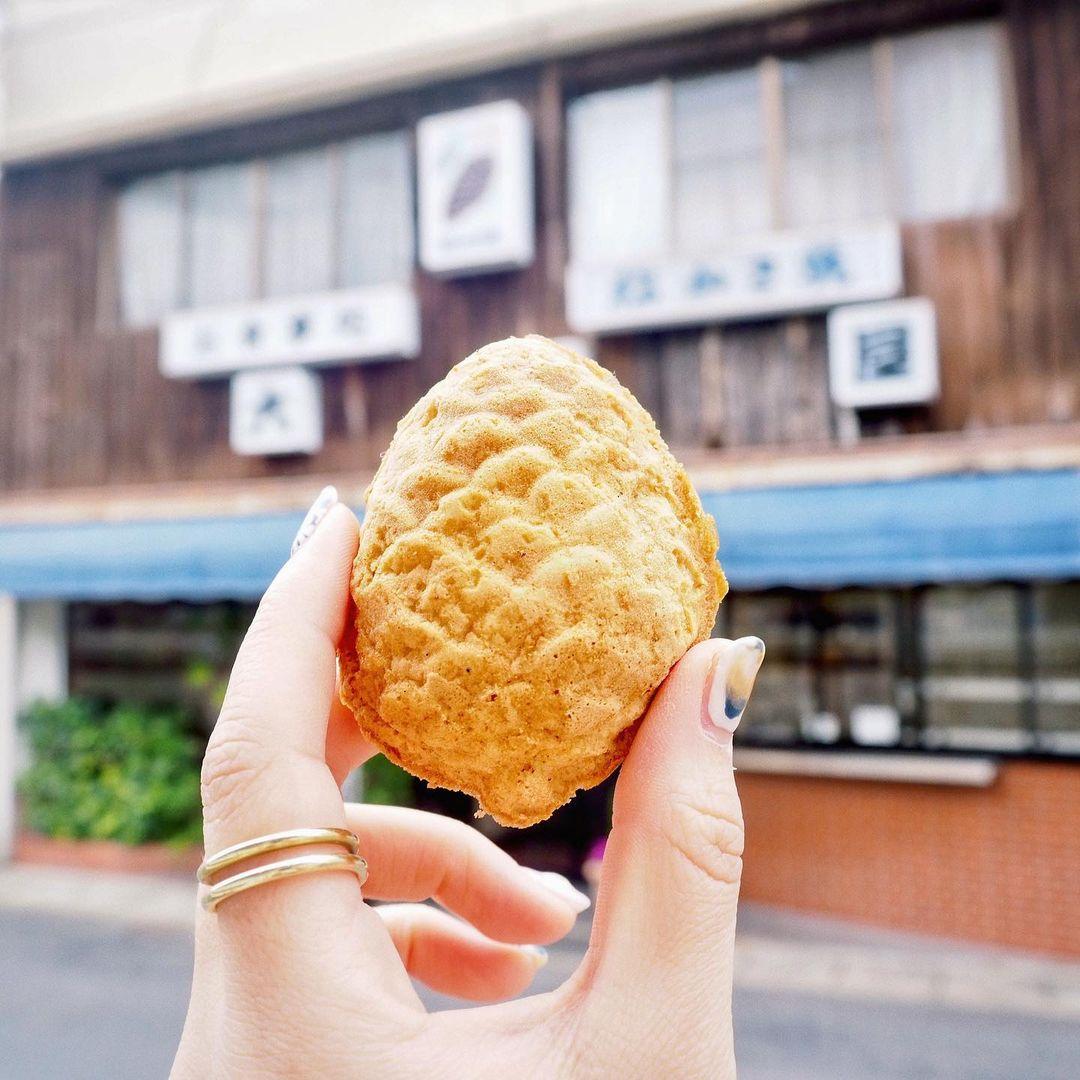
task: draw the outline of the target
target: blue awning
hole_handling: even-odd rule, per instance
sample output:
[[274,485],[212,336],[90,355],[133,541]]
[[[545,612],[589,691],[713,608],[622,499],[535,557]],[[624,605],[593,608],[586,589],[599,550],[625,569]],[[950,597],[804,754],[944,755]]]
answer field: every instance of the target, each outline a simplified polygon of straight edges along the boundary
[[[733,588],[820,587],[960,581],[1080,578],[1080,470],[1061,471],[955,475],[890,482],[702,492],[703,505],[718,520],[722,561]],[[23,598],[160,600],[254,599],[259,596],[283,561],[302,515],[298,513],[276,513],[244,517],[0,526],[0,591]]]

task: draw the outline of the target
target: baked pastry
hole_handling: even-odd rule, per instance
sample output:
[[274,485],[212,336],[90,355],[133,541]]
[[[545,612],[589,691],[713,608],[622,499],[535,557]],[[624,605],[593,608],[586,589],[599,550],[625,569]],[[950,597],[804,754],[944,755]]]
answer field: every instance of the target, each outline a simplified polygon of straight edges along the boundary
[[490,343],[456,366],[403,417],[367,494],[365,517],[351,583],[356,619],[340,651],[342,697],[364,732],[388,757],[431,784],[467,792],[500,823],[522,827],[544,819],[582,788],[598,784],[622,761],[651,696],[686,649],[710,635],[726,583],[716,559],[717,533],[682,468],[670,454],[650,416],[616,378],[594,362],[538,335]]

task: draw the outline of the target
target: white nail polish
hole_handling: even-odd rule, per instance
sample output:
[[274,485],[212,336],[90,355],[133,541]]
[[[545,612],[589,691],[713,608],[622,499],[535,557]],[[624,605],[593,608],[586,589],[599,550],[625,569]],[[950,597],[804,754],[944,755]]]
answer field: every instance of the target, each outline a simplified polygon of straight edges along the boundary
[[319,493],[305,517],[291,545],[290,557],[294,555],[307,540],[312,536],[319,525],[339,500],[337,489],[333,485],[328,485]]
[[565,876],[551,871],[541,871],[530,868],[523,868],[539,882],[571,906],[576,913],[581,913],[591,906],[591,901],[587,895],[575,888]]
[[722,742],[729,742],[740,721],[765,654],[765,645],[758,637],[743,637],[718,650],[706,685],[703,715],[703,728],[708,736]]

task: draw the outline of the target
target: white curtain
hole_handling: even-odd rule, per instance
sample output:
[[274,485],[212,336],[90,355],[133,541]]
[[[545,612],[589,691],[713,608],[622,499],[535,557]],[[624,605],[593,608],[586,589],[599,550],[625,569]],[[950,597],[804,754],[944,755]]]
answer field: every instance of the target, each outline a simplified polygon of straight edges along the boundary
[[673,89],[673,119],[675,247],[680,254],[720,252],[732,238],[765,231],[771,226],[760,74],[757,68],[747,68],[676,82]]
[[893,93],[900,213],[906,219],[950,218],[990,213],[1004,206],[1008,198],[1003,59],[1004,48],[999,27],[994,23],[977,23],[917,33],[896,39],[893,44]]
[[254,298],[256,277],[255,216],[256,207],[254,169],[249,163],[215,166],[191,172],[188,176],[188,191],[190,222],[190,248],[189,303],[195,307],[221,303],[245,301]]
[[284,296],[329,290],[333,285],[334,231],[334,197],[330,154],[324,146],[315,150],[292,153],[269,159],[266,168],[266,214],[263,235],[263,258],[265,295]]
[[783,83],[785,168],[783,180],[785,225],[795,227],[854,222],[884,217],[888,212],[888,199],[871,48],[867,45],[783,63]]
[[411,155],[408,133],[400,131],[364,137],[344,144],[342,148],[342,213],[339,260],[339,275],[342,285],[355,286],[408,281],[412,275],[415,242]]
[[182,186],[180,172],[170,172],[134,182],[121,192],[117,203],[121,316],[126,326],[152,325],[182,304],[183,222]]
[[663,256],[669,252],[670,199],[668,134],[670,117],[668,87],[662,82],[587,95],[572,103],[568,111],[569,189],[569,227],[572,258],[579,263],[605,264],[625,260]]

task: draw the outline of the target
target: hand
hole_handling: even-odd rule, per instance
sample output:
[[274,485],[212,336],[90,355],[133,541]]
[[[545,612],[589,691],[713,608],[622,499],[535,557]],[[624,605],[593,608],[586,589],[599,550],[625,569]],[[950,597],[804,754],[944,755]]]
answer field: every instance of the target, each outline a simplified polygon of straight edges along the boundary
[[529,984],[543,957],[530,946],[552,942],[568,932],[580,908],[572,893],[521,867],[467,825],[411,810],[343,804],[339,784],[348,771],[373,753],[335,693],[335,651],[347,617],[349,575],[359,533],[354,515],[338,504],[277,576],[260,605],[237,660],[202,771],[207,852],[264,834],[299,827],[347,827],[356,833],[371,871],[363,893],[370,899],[417,901],[432,897],[459,917],[416,903],[370,907],[349,873],[317,873],[255,888],[198,915],[194,980],[188,1016],[173,1072],[174,1078],[243,1077],[395,1078],[720,1077],[735,1076],[731,1021],[732,953],[743,841],[741,812],[732,770],[731,737],[764,649],[756,639],[707,641],[689,650],[652,701],[620,777],[589,952],[575,976],[553,993],[469,1009],[427,1014],[408,975],[450,994],[488,1001],[517,995]]

